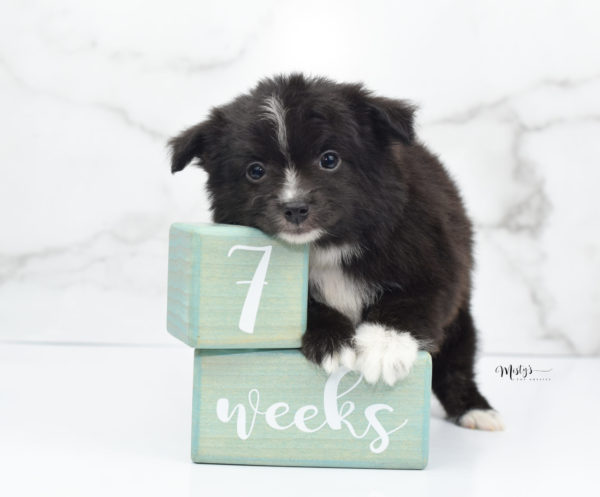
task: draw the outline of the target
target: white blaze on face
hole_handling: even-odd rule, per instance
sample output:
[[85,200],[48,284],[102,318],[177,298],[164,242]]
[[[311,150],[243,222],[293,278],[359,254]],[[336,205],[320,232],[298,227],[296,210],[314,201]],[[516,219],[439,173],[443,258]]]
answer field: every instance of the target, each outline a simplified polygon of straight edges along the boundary
[[285,169],[285,180],[279,198],[281,202],[289,202],[299,197],[300,192],[299,189],[298,173],[294,168],[290,167]]
[[289,153],[288,144],[287,132],[285,120],[286,114],[286,110],[281,101],[276,95],[271,95],[270,97],[266,98],[262,106],[264,118],[270,120],[274,125],[275,129],[275,133],[280,150],[290,165],[291,165],[291,161]]
[[[284,203],[302,199],[306,192],[301,189],[299,177],[298,173],[293,163],[289,152],[288,135],[286,125],[286,116],[287,110],[278,96],[274,94],[265,99],[264,103],[261,107],[263,111],[262,116],[273,124],[276,138],[280,151],[285,159],[285,178],[279,194],[279,201]],[[297,244],[303,244],[312,242],[321,237],[325,233],[321,228],[315,228],[303,233],[292,233],[282,232],[277,235],[288,243]]]
[[270,97],[266,98],[262,106],[264,118],[272,122],[275,129],[275,134],[280,150],[286,161],[285,180],[279,197],[281,202],[288,202],[297,199],[300,195],[298,174],[293,164],[289,153],[287,131],[285,119],[287,111],[279,98],[275,95],[271,95]]

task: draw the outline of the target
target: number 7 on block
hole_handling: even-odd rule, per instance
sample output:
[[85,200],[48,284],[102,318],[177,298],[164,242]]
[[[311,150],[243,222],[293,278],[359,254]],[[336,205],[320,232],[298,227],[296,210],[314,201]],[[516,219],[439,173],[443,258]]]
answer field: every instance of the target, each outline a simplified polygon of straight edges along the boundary
[[250,334],[254,332],[255,323],[263,288],[267,283],[265,279],[272,249],[272,246],[257,247],[253,246],[235,245],[229,251],[227,256],[230,257],[235,250],[261,251],[264,252],[257,266],[251,281],[237,281],[236,284],[249,284],[248,291],[242,309],[239,321],[239,329],[244,332]]

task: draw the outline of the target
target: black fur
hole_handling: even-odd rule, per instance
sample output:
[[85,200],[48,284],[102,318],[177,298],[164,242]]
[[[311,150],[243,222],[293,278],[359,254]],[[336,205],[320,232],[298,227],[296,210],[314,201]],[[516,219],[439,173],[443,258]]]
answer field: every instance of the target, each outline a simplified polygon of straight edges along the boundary
[[[490,407],[474,383],[473,366],[476,343],[476,335],[470,311],[472,256],[472,228],[455,185],[438,159],[416,138],[414,128],[414,107],[406,102],[374,96],[360,84],[338,84],[323,78],[307,78],[299,74],[262,80],[249,94],[242,95],[229,104],[213,109],[208,119],[171,140],[173,172],[180,171],[194,158],[209,173],[207,186],[215,222],[253,226],[276,237],[283,230],[300,233],[319,227],[327,233],[312,243],[318,248],[352,244],[362,247],[361,255],[343,263],[345,274],[379,289],[376,301],[362,310],[362,319],[411,332],[433,355],[433,389],[450,417],[456,419],[472,408],[486,409]],[[351,344],[355,326],[347,316],[328,306],[312,299],[309,303],[308,326],[303,342],[303,353],[319,364],[324,356]],[[291,226],[284,218],[278,194],[285,179],[285,169],[291,161],[295,165],[306,193],[304,200],[310,208],[308,219],[299,226]],[[264,101],[275,94],[284,105],[289,153],[281,150],[271,121],[264,118]],[[318,167],[319,156],[326,150],[335,150],[343,160],[341,166],[331,172]],[[254,161],[260,161],[266,169],[266,176],[256,183],[246,178],[246,166]]]

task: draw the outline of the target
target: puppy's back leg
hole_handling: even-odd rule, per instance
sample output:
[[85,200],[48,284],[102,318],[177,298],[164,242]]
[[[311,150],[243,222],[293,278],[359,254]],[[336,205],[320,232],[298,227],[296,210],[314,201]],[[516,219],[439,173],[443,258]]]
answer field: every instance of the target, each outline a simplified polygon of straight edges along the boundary
[[438,353],[433,356],[433,365],[432,384],[433,390],[445,409],[449,419],[464,427],[485,430],[502,430],[504,427],[499,415],[490,405],[486,399],[479,391],[474,378],[474,361],[476,346],[476,333],[470,310],[466,306],[459,311],[456,319],[445,329],[445,339]]

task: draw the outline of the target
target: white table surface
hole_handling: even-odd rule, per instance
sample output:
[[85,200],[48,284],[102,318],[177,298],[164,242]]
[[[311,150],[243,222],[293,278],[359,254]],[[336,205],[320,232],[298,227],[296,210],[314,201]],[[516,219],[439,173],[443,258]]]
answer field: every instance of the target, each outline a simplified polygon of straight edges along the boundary
[[[600,488],[598,473],[600,458],[600,358],[482,356],[477,364],[481,389],[504,417],[507,431],[494,433],[473,431],[457,427],[444,420],[437,400],[432,405],[429,466],[423,471],[366,470],[203,465],[189,462],[193,351],[182,345],[151,347],[0,343],[0,496],[230,496],[271,495],[294,496],[360,496],[377,497],[435,495],[486,496],[541,496],[575,494],[580,489],[595,492]],[[534,368],[551,369],[549,381],[535,380],[511,381],[495,373],[496,365],[531,364]]]

